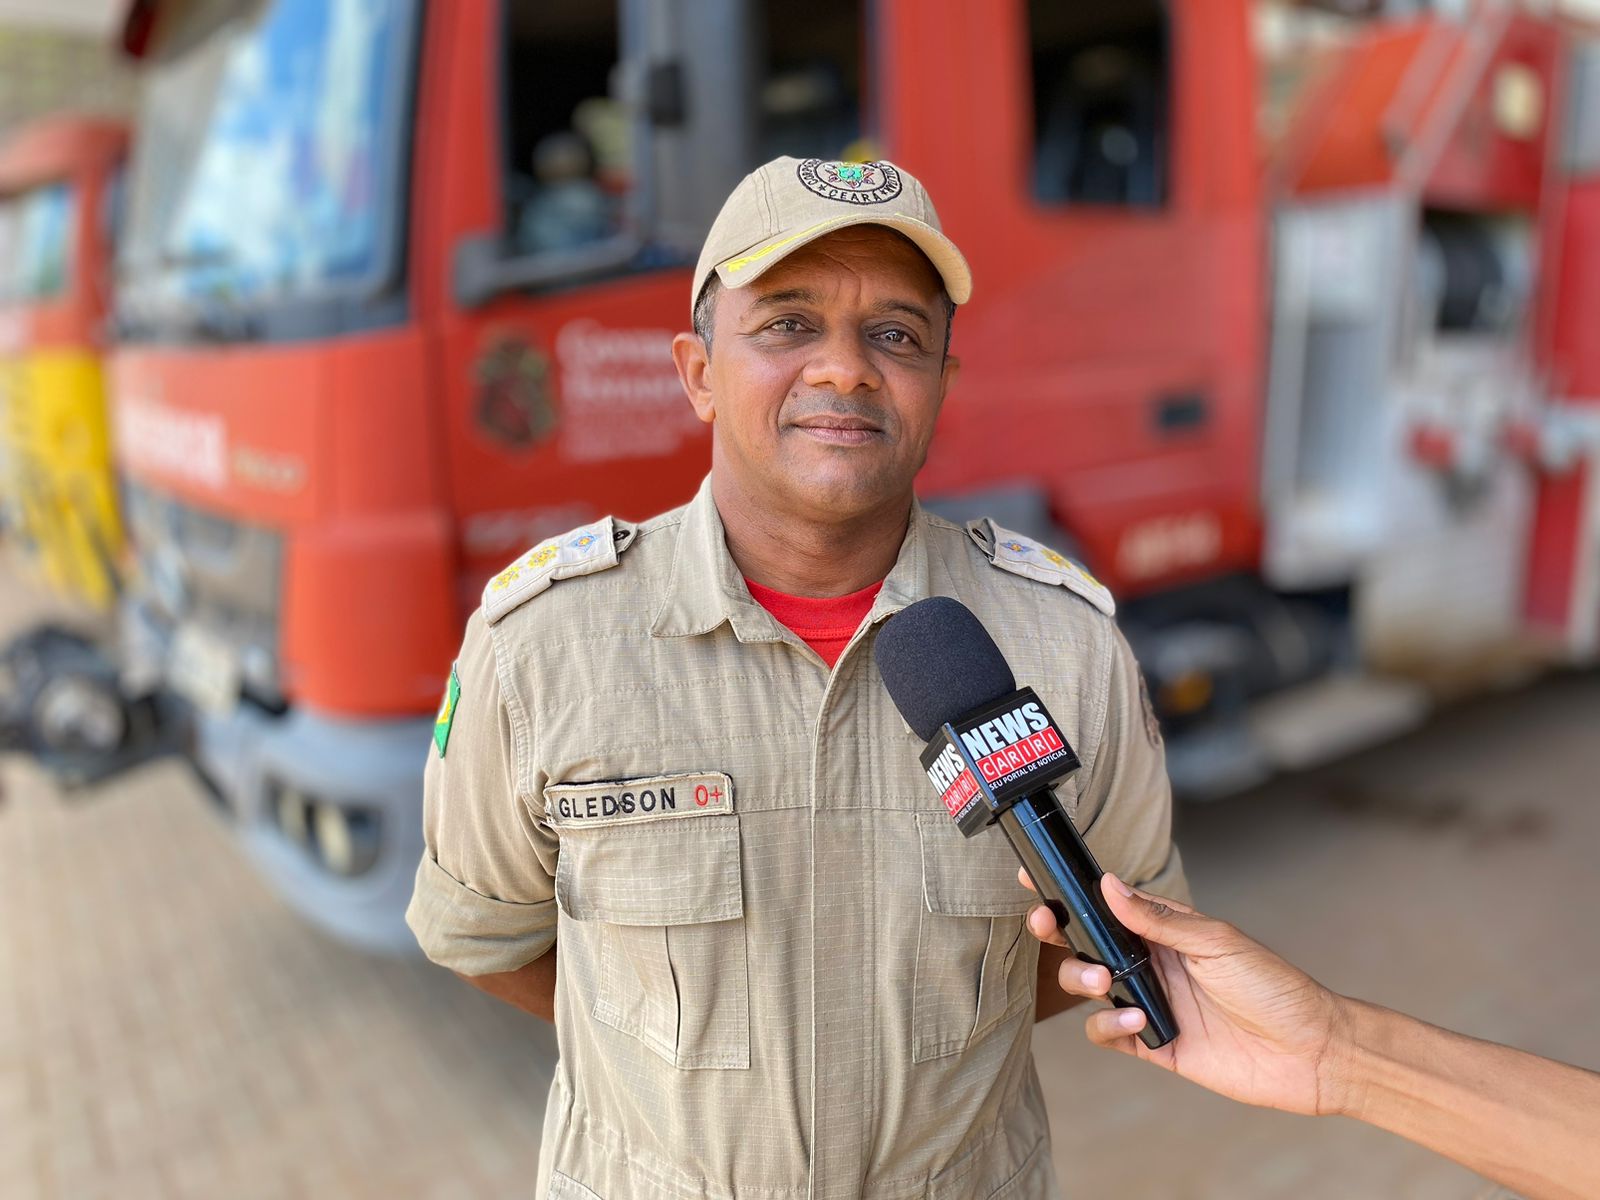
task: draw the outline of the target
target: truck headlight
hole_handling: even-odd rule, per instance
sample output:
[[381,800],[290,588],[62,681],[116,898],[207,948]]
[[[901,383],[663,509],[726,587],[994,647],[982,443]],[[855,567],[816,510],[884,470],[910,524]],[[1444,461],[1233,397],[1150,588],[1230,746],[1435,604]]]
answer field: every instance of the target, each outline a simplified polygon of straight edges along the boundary
[[324,864],[335,873],[349,878],[359,875],[372,868],[378,857],[378,816],[366,809],[348,808],[332,802],[322,802],[315,805],[313,811],[313,825],[317,850]]

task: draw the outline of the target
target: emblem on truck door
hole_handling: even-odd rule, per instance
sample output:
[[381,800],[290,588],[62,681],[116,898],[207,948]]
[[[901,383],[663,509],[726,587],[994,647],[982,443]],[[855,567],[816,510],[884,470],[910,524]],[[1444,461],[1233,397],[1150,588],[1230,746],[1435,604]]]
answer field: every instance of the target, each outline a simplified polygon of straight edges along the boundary
[[477,424],[495,442],[516,450],[528,449],[547,438],[559,423],[551,388],[549,360],[545,354],[518,336],[508,335],[499,338],[486,347],[474,366],[476,393],[475,413]]

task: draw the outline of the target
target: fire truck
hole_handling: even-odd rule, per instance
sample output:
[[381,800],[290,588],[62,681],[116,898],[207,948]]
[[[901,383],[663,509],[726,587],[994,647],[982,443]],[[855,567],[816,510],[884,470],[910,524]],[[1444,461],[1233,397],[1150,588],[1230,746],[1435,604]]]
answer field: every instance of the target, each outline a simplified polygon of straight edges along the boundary
[[27,749],[70,783],[84,783],[129,765],[154,748],[159,719],[147,703],[123,701],[114,667],[98,650],[116,598],[123,540],[113,470],[102,363],[112,280],[110,270],[121,176],[128,138],[124,124],[101,117],[63,114],[35,120],[13,131],[0,145],[0,509],[19,564],[51,588],[69,609],[69,621],[30,629],[0,647],[0,748]]
[[1600,612],[1596,471],[1600,347],[1582,334],[1600,315],[1600,50],[1575,23],[1510,6],[1367,20],[1263,61],[1259,13],[1245,0],[822,0],[796,7],[737,0],[274,0],[242,6],[135,0],[122,39],[144,71],[141,134],[132,161],[112,371],[117,447],[140,570],[123,609],[122,670],[192,705],[195,761],[256,861],[294,905],[337,934],[371,948],[411,945],[400,919],[420,851],[420,776],[442,680],[485,578],[536,541],[609,512],[636,519],[686,500],[708,466],[708,438],[681,395],[668,347],[688,319],[690,265],[718,205],[747,169],[773,156],[893,158],[923,178],[977,279],[954,329],[963,368],[918,488],[931,506],[1037,535],[1080,558],[1115,591],[1165,725],[1174,781],[1191,795],[1217,794],[1389,735],[1419,720],[1440,690],[1593,655]]
[[98,609],[110,606],[120,542],[100,358],[111,284],[109,271],[115,186],[128,135],[121,124],[91,117],[56,116],[22,127],[0,143],[0,406],[5,454],[3,492],[9,526],[33,570],[57,590]]

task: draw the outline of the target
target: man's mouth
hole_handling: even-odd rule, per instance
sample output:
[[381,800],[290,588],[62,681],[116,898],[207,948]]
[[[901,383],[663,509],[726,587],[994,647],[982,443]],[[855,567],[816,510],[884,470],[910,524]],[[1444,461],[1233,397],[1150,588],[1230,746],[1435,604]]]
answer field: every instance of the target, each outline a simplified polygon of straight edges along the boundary
[[820,414],[797,421],[795,426],[813,439],[835,445],[860,445],[871,441],[882,434],[881,426],[860,417],[838,415]]

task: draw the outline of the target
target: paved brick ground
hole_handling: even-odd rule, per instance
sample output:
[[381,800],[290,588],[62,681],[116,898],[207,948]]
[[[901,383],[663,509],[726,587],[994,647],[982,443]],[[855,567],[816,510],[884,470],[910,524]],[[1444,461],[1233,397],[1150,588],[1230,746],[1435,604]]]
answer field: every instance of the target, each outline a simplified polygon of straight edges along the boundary
[[429,965],[370,959],[334,944],[297,921],[244,867],[225,834],[178,769],[151,767],[102,794],[63,803],[39,777],[9,765],[0,827],[0,1192],[3,1197],[100,1197],[513,1196],[533,1168],[551,1045],[538,1023],[491,1001]]
[[[366,958],[327,940],[296,919],[255,879],[179,768],[155,765],[89,795],[65,799],[22,763],[0,768],[0,1198],[508,1197],[529,1195],[552,1045],[545,1029],[427,965]],[[1204,905],[1232,917],[1342,989],[1398,1005],[1441,1023],[1600,1066],[1600,1024],[1593,1021],[1600,946],[1591,921],[1600,904],[1594,849],[1600,840],[1600,744],[1593,736],[1600,678],[1566,678],[1459,712],[1401,746],[1184,817],[1183,842]],[[1455,1200],[1481,1190],[1471,1175],[1358,1125],[1243,1110],[1139,1064],[1087,1048],[1071,1014],[1040,1028],[1038,1057],[1055,1119],[1058,1164],[1074,1195],[1207,1200]],[[15,628],[34,600],[0,581],[0,628]]]

